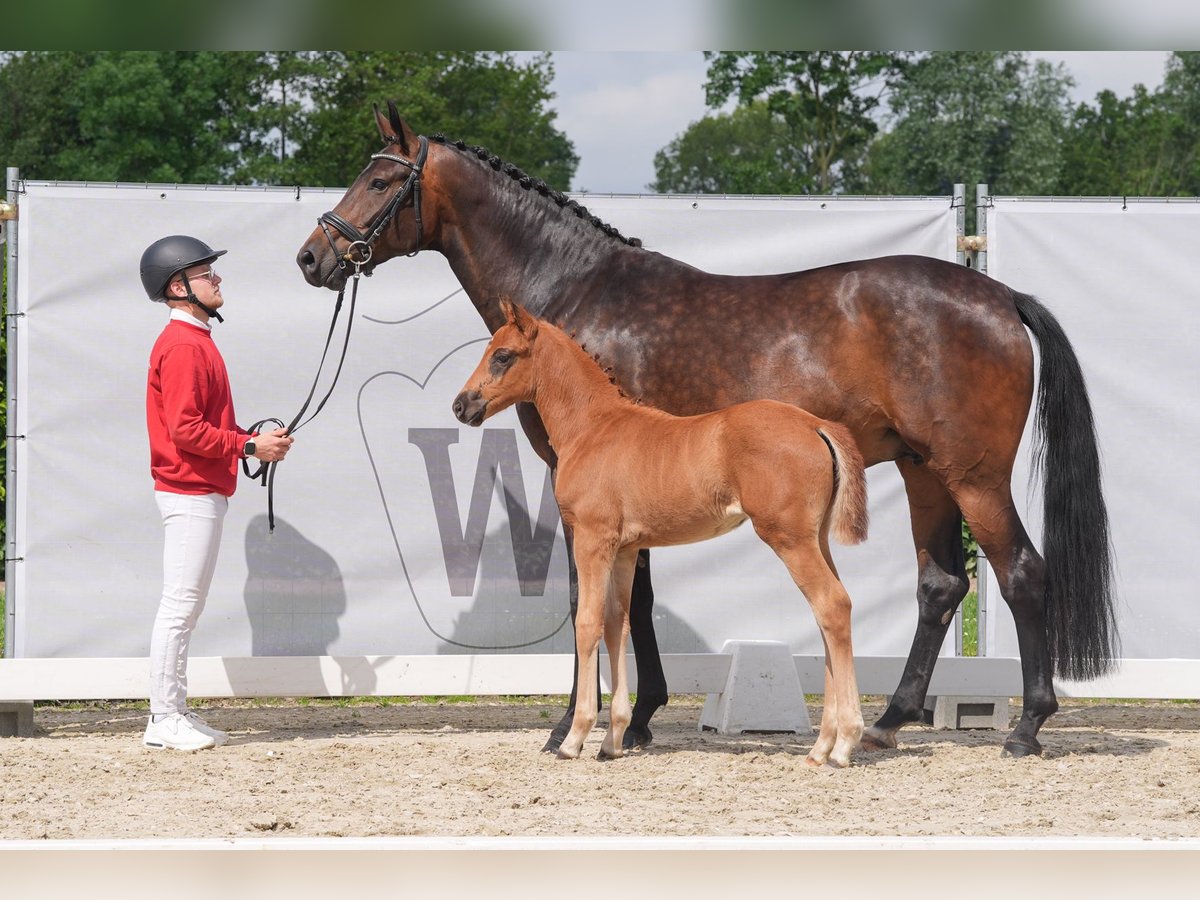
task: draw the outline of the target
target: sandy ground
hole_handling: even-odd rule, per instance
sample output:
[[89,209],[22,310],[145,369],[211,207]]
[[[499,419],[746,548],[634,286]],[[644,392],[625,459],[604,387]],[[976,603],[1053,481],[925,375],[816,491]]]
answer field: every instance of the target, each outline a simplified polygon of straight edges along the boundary
[[[151,751],[140,746],[146,713],[134,705],[36,708],[34,737],[0,739],[0,839],[226,838],[307,836],[839,836],[1094,836],[1166,839],[1200,837],[1200,703],[1093,704],[1070,700],[1042,731],[1045,756],[1017,760],[1001,757],[1002,732],[907,728],[897,751],[859,752],[850,770],[812,769],[804,763],[812,736],[748,734],[734,737],[698,732],[702,698],[676,698],[654,721],[655,742],[644,751],[610,763],[594,759],[603,731],[596,729],[579,760],[565,762],[538,751],[562,708],[553,697],[541,703],[283,704],[224,703],[202,708],[210,722],[232,733],[226,747],[195,753]],[[871,722],[882,707],[868,703],[863,714]],[[821,709],[809,706],[815,724]]]

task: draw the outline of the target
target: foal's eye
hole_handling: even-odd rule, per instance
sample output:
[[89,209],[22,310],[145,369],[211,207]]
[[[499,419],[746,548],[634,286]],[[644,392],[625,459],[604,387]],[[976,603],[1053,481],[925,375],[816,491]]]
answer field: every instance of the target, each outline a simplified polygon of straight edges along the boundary
[[514,355],[509,349],[499,349],[493,353],[493,361],[500,365],[506,365],[510,363]]
[[375,178],[371,181],[370,186],[371,189],[377,191],[384,191],[387,187],[387,182],[382,179]]

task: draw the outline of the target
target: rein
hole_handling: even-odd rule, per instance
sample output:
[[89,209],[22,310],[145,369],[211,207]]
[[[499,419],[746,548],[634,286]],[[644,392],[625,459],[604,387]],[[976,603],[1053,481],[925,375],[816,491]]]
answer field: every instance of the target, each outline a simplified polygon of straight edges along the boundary
[[[344,270],[351,264],[354,268],[349,317],[340,358],[330,386],[309,418],[303,419],[314,397],[333,337],[345,294],[345,285],[339,292],[324,349],[312,385],[300,410],[288,425],[273,417],[261,420],[250,427],[251,433],[258,433],[269,423],[285,429],[288,435],[292,435],[318,415],[335,388],[345,361],[354,315],[359,279],[372,258],[373,246],[406,200],[411,196],[416,220],[417,247],[407,256],[413,256],[419,251],[423,236],[421,212],[421,176],[428,153],[428,139],[420,135],[418,153],[414,161],[395,154],[382,152],[371,155],[371,160],[384,159],[406,167],[411,171],[407,178],[373,222],[362,231],[334,211],[327,211],[318,218],[318,222],[338,262],[339,269]],[[257,469],[251,472],[248,459],[242,458],[243,472],[250,478],[261,481],[268,491],[268,532],[273,534],[275,526],[273,495],[274,476],[277,462],[260,461]],[[330,226],[351,242],[344,252],[338,250]]]
[[[248,430],[256,435],[269,423],[285,429],[288,435],[292,435],[319,414],[335,388],[345,361],[352,327],[361,267],[370,257],[369,250],[365,259],[355,264],[349,314],[340,358],[330,386],[309,417],[301,422],[313,399],[333,337],[343,303],[345,287],[339,292],[324,349],[312,385],[300,410],[286,427],[279,418],[270,417],[254,423]],[[275,523],[273,504],[273,483],[277,462],[260,461],[257,469],[251,472],[248,458],[243,458],[241,462],[243,471],[250,478],[259,480],[268,491],[268,519],[269,533],[274,533]]]

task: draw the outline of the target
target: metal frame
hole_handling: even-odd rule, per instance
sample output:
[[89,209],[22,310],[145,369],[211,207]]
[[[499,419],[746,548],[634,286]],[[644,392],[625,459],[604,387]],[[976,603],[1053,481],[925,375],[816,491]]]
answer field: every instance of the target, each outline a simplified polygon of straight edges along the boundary
[[[18,410],[17,391],[17,360],[18,352],[17,329],[21,313],[17,306],[18,219],[11,218],[4,222],[7,280],[5,325],[7,341],[7,364],[5,376],[7,413],[6,419],[7,443],[5,481],[6,492],[5,583],[5,657],[13,658],[16,635],[16,599],[19,588],[17,565],[20,560],[16,527],[17,483],[19,432],[17,428]],[[11,205],[18,208],[19,182],[19,169],[11,167],[6,170],[6,198]]]

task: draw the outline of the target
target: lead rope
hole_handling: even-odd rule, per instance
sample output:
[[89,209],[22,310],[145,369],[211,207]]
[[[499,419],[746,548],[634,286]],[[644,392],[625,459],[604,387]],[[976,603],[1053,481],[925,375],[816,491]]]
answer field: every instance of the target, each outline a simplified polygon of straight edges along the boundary
[[[343,302],[345,287],[339,292],[324,349],[312,385],[300,410],[286,427],[287,434],[291,436],[319,414],[335,388],[345,361],[354,315],[358,285],[364,260],[355,262],[349,316],[346,327],[341,357],[329,388],[309,418],[301,421],[313,399],[333,337]],[[273,503],[273,483],[277,462],[260,461],[257,469],[252,472],[249,466],[249,459],[244,457],[241,461],[244,474],[261,482],[268,492],[268,517],[269,533],[273,533],[275,526]],[[270,417],[254,423],[248,430],[253,434],[260,433],[265,425],[272,424],[284,429],[284,423],[278,418]]]

